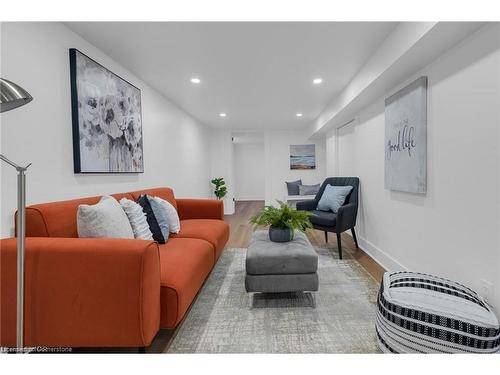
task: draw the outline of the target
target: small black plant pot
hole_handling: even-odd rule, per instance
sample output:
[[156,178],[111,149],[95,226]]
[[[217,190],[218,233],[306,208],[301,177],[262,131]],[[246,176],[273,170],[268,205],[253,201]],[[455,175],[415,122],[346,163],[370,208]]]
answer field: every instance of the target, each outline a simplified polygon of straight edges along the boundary
[[284,229],[281,228],[269,227],[269,237],[272,242],[288,242],[292,240],[293,240],[294,235],[294,231],[288,228]]

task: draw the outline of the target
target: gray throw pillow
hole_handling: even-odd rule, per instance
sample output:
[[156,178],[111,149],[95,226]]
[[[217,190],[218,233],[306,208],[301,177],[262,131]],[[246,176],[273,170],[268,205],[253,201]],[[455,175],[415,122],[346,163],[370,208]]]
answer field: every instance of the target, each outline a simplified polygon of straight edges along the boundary
[[300,178],[299,180],[290,182],[286,182],[287,187],[288,195],[299,195],[299,185],[303,184],[302,183],[302,181]]
[[154,199],[155,198],[148,195],[147,194],[147,198],[150,203],[151,207],[156,218],[161,231],[165,241],[169,238],[169,218],[166,211],[163,207],[161,203]]
[[323,211],[330,211],[337,213],[339,208],[344,204],[347,196],[353,188],[352,186],[333,186],[328,184],[325,189],[317,205],[317,209]]
[[125,212],[116,199],[110,196],[103,196],[97,204],[91,205],[83,204],[78,206],[77,215],[77,229],[78,237],[83,238],[125,238],[134,239],[134,234],[131,225]]
[[320,184],[315,184],[317,185],[299,185],[299,195],[316,195],[318,192],[320,188]]
[[166,216],[170,232],[171,233],[176,233],[176,234],[180,232],[180,220],[177,211],[173,205],[167,201],[161,198],[153,196],[154,197],[148,197],[153,200],[160,205]]

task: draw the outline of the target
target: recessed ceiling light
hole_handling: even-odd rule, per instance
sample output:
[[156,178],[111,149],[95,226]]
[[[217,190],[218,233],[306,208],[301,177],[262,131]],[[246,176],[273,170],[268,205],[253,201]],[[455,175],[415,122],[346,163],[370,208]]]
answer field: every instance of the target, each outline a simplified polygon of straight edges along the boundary
[[322,78],[315,78],[313,81],[314,84],[318,85],[322,83],[323,82]]
[[201,82],[201,80],[199,78],[195,77],[194,77],[190,79],[191,83],[196,84],[202,83]]
[[304,115],[301,113],[296,113],[296,117],[301,117]]
[[219,113],[219,116],[222,117],[226,117],[227,116],[226,113]]

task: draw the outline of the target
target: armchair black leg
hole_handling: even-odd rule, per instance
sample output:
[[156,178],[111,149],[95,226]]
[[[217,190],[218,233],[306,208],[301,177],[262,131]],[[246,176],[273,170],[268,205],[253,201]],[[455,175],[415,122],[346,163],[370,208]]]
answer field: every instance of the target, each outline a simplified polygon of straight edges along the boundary
[[353,237],[354,243],[355,241],[356,248],[359,248],[357,239],[354,227],[352,229],[351,227],[351,232]]
[[336,233],[337,238],[337,242],[339,254],[339,259],[342,260],[342,252],[341,239],[341,235],[340,233]]
[[327,231],[323,232],[325,233],[325,242],[328,243],[328,232]]

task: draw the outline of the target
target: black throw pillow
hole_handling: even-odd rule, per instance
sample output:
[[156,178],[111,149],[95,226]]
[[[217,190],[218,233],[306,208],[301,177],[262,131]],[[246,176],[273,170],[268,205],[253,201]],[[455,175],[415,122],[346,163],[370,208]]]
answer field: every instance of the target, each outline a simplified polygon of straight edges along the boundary
[[152,234],[154,240],[161,244],[165,244],[165,239],[162,233],[149,201],[146,195],[141,195],[137,201],[138,204],[142,207],[143,211],[146,215],[146,219]]

